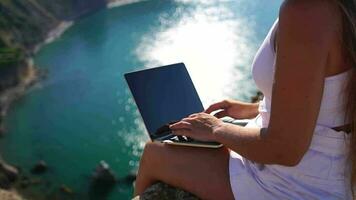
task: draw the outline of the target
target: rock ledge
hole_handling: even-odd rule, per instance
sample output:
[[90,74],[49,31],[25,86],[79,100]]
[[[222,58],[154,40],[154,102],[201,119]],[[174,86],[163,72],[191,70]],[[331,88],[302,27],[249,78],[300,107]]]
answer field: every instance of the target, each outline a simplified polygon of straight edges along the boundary
[[153,185],[146,190],[141,196],[137,197],[136,197],[132,200],[200,200],[197,197],[183,190],[176,188],[173,187],[161,182],[160,182]]

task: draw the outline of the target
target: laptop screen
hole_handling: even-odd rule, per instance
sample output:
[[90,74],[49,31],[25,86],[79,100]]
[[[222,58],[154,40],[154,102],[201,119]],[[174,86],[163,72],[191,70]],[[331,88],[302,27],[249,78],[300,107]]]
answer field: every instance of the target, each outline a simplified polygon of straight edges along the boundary
[[153,139],[162,136],[163,132],[167,132],[167,124],[177,121],[193,113],[202,112],[204,109],[199,97],[184,64],[182,63],[175,64],[133,72],[125,74],[125,78],[140,112],[148,132],[152,140]]

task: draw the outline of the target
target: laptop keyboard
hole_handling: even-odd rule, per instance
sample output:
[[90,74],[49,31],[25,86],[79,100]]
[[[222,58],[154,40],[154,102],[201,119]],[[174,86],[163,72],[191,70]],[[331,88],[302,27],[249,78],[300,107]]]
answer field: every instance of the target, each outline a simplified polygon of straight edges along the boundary
[[178,142],[189,142],[193,141],[193,139],[185,136],[174,136],[176,137],[172,137],[170,140]]

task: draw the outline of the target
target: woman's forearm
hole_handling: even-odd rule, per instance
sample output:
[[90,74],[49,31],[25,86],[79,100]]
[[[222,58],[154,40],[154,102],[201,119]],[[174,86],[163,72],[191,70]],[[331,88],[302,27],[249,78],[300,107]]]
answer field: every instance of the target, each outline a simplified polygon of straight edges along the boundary
[[291,145],[287,145],[281,141],[268,137],[267,129],[262,128],[248,128],[235,125],[227,123],[223,123],[222,125],[214,128],[214,134],[217,142],[224,144],[224,146],[236,152],[250,160],[263,164],[277,164],[289,166],[294,166],[299,162],[298,158],[293,153],[293,149],[289,149]]
[[258,111],[259,106],[259,102],[257,103],[248,103],[249,108],[250,106],[249,113],[245,114],[249,117],[247,117],[248,119],[255,118],[259,113],[259,109]]

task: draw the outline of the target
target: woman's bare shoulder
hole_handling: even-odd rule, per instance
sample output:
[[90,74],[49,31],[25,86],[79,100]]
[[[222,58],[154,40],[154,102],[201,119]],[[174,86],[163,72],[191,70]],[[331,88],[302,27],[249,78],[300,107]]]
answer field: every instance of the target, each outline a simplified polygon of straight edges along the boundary
[[[329,39],[335,35],[335,33],[339,31],[341,26],[341,20],[342,20],[340,11],[336,2],[331,0],[285,0],[281,7],[279,16],[283,26],[284,25],[293,26],[300,29],[293,29],[301,32],[308,32],[308,35],[313,36],[313,33],[318,35],[318,39]],[[318,34],[322,32],[322,35]]]
[[281,10],[282,11],[287,9],[290,11],[295,11],[299,13],[301,13],[308,14],[306,13],[311,12],[314,14],[324,15],[326,16],[336,14],[338,11],[338,4],[336,1],[332,0],[286,0],[282,3]]
[[[286,0],[281,7],[280,12],[279,35],[284,34],[282,37],[289,38],[282,41],[285,43],[291,44],[294,42],[298,42],[301,44],[310,44],[316,46],[320,49],[319,53],[324,53],[327,57],[327,61],[324,67],[325,67],[326,72],[325,76],[331,76],[345,71],[348,65],[342,50],[343,46],[342,39],[343,26],[342,11],[336,1],[332,0]],[[296,37],[288,37],[293,35]]]

